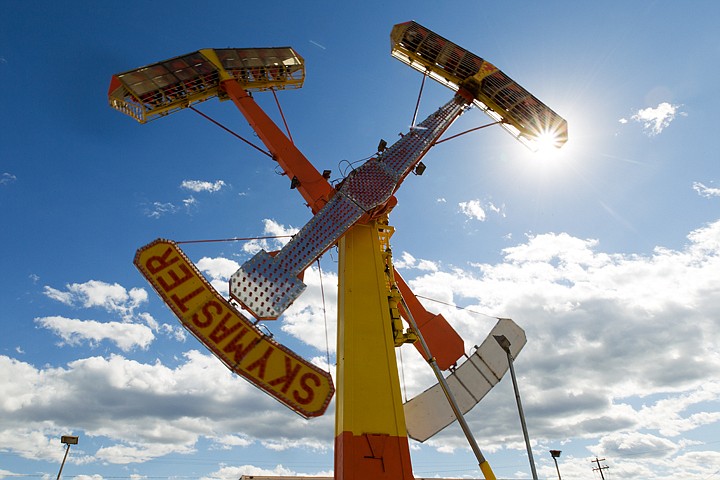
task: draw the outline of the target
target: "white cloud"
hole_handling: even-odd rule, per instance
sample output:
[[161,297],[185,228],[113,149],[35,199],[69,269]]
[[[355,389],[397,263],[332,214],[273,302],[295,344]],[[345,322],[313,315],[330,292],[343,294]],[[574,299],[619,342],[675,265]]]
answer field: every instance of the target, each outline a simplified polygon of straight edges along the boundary
[[[463,310],[425,301],[427,309],[443,314],[470,346],[480,343],[496,321],[488,316],[509,316],[524,328],[529,342],[516,360],[526,416],[535,442],[563,439],[595,439],[590,451],[615,456],[614,471],[640,475],[650,462],[704,465],[717,459],[700,444],[689,452],[687,446],[708,425],[720,422],[720,356],[717,349],[717,331],[720,314],[720,220],[688,233],[686,247],[675,249],[658,247],[648,255],[605,253],[598,240],[578,238],[564,232],[534,235],[502,251],[501,262],[423,271],[414,279],[406,278],[416,294],[467,307]],[[0,448],[27,458],[46,458],[51,436],[67,424],[103,440],[105,447],[94,456],[110,463],[137,462],[174,452],[183,453],[195,450],[199,438],[211,439],[214,448],[260,445],[267,449],[331,448],[333,435],[332,413],[308,423],[224,368],[214,357],[192,351],[173,368],[158,361],[149,365],[115,355],[80,359],[62,368],[47,366],[40,368],[0,355],[0,417],[6,419],[0,429]],[[523,449],[518,429],[507,429],[518,422],[510,384],[505,378],[467,418],[483,450]],[[318,273],[314,265],[306,274],[307,291],[280,320],[283,331],[324,353],[325,339]],[[411,396],[435,382],[428,368],[411,346],[403,347],[403,378]],[[88,289],[47,290],[49,296],[70,305],[124,305],[113,289],[104,287],[105,295],[80,294]],[[422,447],[449,451],[467,448],[457,429],[451,427]],[[335,337],[336,275],[323,272],[330,337]],[[69,400],[69,396],[87,398],[82,412],[66,412],[60,426],[55,405]],[[210,258],[202,260],[204,271],[221,278],[236,265]],[[587,470],[587,460],[564,456],[562,468],[568,472]],[[403,252],[398,261],[416,269],[422,261]],[[228,474],[236,479],[240,467],[229,467]]]
[[[720,316],[720,220],[689,233],[687,246],[677,251],[659,246],[651,255],[611,254],[600,251],[598,240],[577,238],[565,233],[530,236],[524,243],[503,250],[504,260],[496,264],[479,264],[473,269],[442,270],[420,276],[409,282],[415,293],[493,316],[511,317],[526,330],[528,343],[515,362],[522,386],[524,407],[535,439],[599,438],[598,455],[624,451],[635,461],[639,452],[650,451],[668,458],[687,453],[684,435],[720,421],[716,406],[720,400],[720,356],[717,350],[717,320]],[[505,380],[467,417],[476,436],[494,446],[522,442],[520,437],[506,433],[503,426],[517,420],[511,404],[512,392]],[[466,341],[466,345],[480,344],[495,320],[427,302],[428,309],[442,313]],[[446,450],[462,447],[454,433],[444,432],[427,444]],[[432,379],[411,376],[407,386],[412,395],[424,389]],[[405,355],[405,377],[412,370]]]
[[145,215],[151,218],[159,218],[167,214],[173,214],[179,211],[178,207],[171,203],[153,202],[151,207],[146,207],[144,211]]
[[63,292],[59,290],[49,286],[44,286],[44,293],[47,297],[62,303],[66,305],[72,305],[74,301],[74,295],[70,292]]
[[698,182],[693,182],[693,189],[700,195],[706,198],[716,197],[720,197],[720,188],[710,187],[707,186],[702,183]]
[[[169,454],[194,452],[198,439],[207,438],[241,447],[246,439],[250,444],[260,439],[279,444],[304,438],[310,445],[332,445],[333,431],[332,413],[311,422],[302,419],[244,380],[233,374],[212,355],[191,351],[172,369],[160,362],[142,363],[115,355],[85,358],[70,362],[66,367],[36,366],[0,355],[0,419],[0,451],[42,461],[56,457],[58,435],[73,434],[66,429],[68,425],[104,444],[89,460],[118,464],[138,463]],[[72,405],[82,398],[82,408],[58,409],[58,405]]]
[[191,445],[150,444],[137,442],[128,442],[131,444],[118,444],[99,448],[95,454],[98,461],[114,464],[124,464],[141,463],[173,453],[186,454],[195,452]]
[[[314,265],[305,270],[303,282],[307,285],[307,289],[285,312],[282,317],[282,331],[313,347],[324,354],[328,349],[331,354],[336,350],[337,310],[337,290],[338,278],[335,272],[322,271],[322,277],[316,265]],[[322,295],[323,291],[325,295],[324,300]]]
[[88,475],[82,474],[73,477],[73,480],[103,480],[103,476],[98,474]]
[[635,458],[653,458],[677,451],[680,446],[674,442],[665,438],[650,434],[635,432],[625,432],[621,433],[615,433],[607,435],[603,438],[598,446],[602,452],[607,452],[608,455],[623,456],[632,456]]
[[458,204],[462,213],[471,219],[475,219],[479,221],[486,221],[486,213],[481,204],[479,200],[471,200],[467,202],[461,202]]
[[289,237],[295,234],[299,229],[295,227],[282,225],[271,219],[264,219],[263,222],[264,225],[263,236],[276,237],[281,238],[262,239],[249,241],[243,245],[243,250],[248,253],[253,255],[262,250],[268,251],[268,252],[281,249],[290,239]]
[[193,207],[197,206],[198,202],[193,196],[191,196],[187,198],[182,200],[183,204],[184,205],[186,209],[190,209]]
[[227,296],[229,277],[239,269],[240,265],[236,262],[232,260],[220,257],[213,258],[207,257],[203,257],[196,264],[199,270],[205,274],[214,288],[219,292]]
[[482,222],[486,220],[488,211],[505,218],[505,205],[497,206],[492,201],[482,202],[478,199],[474,199],[466,202],[461,202],[458,204],[461,213],[468,217],[470,219],[474,219]]
[[78,345],[87,340],[93,346],[104,340],[108,340],[114,343],[123,351],[129,351],[136,347],[146,350],[155,338],[151,329],[143,325],[118,322],[100,322],[93,320],[86,320],[72,319],[59,316],[48,316],[34,319],[37,324],[52,331],[63,339],[64,343],[70,345]]
[[47,297],[69,306],[80,306],[84,308],[99,307],[110,313],[116,313],[126,320],[131,320],[137,308],[149,301],[147,291],[141,288],[133,288],[129,291],[117,283],[111,284],[96,280],[91,280],[81,284],[75,283],[66,285],[66,292],[45,285],[44,292]]
[[440,270],[437,263],[430,260],[422,259],[417,259],[412,255],[404,250],[399,258],[394,259],[393,266],[398,269],[417,269],[423,271],[430,271],[432,272]]
[[243,475],[252,477],[253,476],[287,477],[304,476],[325,476],[332,477],[334,472],[320,472],[312,474],[298,472],[290,469],[279,464],[272,468],[263,468],[252,465],[232,466],[225,466],[205,477],[201,477],[200,480],[236,480],[242,477]]
[[506,217],[505,211],[505,207],[504,205],[498,206],[491,202],[488,203],[488,208],[493,212],[503,217]]
[[218,180],[214,182],[205,181],[197,180],[184,180],[181,184],[181,188],[196,192],[207,192],[212,193],[220,191],[227,184],[222,180]]
[[44,317],[44,321],[38,323],[42,326],[51,330],[58,335],[69,345],[77,345],[86,340],[92,345],[103,340],[111,340],[125,351],[134,347],[147,348],[154,338],[153,332],[160,333],[184,342],[185,336],[184,330],[179,326],[159,323],[150,313],[138,310],[148,302],[148,292],[141,288],[133,288],[129,290],[116,283],[112,284],[96,280],[91,280],[84,283],[67,284],[64,291],[48,286],[44,286],[44,294],[49,298],[71,307],[88,309],[99,308],[120,318],[123,322],[100,322],[92,320],[69,319],[58,316]]
[[18,179],[17,178],[16,176],[10,173],[5,172],[1,175],[0,176],[0,186],[4,186],[14,182]]
[[[640,110],[631,117],[632,120],[642,124],[644,129],[649,136],[654,136],[660,134],[675,119],[677,115],[687,115],[679,110],[682,105],[674,105],[667,102],[663,102],[654,108],[650,107]],[[622,121],[625,119],[621,119],[621,123],[627,123]]]
[[224,450],[229,449],[236,446],[245,447],[249,446],[253,444],[253,440],[244,435],[238,435],[227,434],[212,439],[219,447],[219,448]]
[[235,261],[221,257],[212,258],[208,257],[203,257],[196,264],[199,270],[208,275],[212,279],[217,279],[225,281],[228,281],[230,276],[238,270],[239,264]]

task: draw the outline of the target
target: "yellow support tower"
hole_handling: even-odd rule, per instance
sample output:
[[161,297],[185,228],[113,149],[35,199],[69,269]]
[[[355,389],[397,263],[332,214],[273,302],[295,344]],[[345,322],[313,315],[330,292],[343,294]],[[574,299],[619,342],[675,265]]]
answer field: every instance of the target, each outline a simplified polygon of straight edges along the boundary
[[395,353],[395,342],[390,311],[388,283],[386,264],[387,252],[380,239],[391,230],[383,220],[352,226],[339,242],[339,280],[336,415],[335,462],[335,480],[413,480],[412,469]]

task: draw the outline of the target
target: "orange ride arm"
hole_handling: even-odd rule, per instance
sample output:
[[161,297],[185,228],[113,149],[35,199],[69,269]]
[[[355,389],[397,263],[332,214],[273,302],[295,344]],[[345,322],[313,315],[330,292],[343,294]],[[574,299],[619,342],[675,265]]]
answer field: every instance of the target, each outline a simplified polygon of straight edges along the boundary
[[[441,314],[434,314],[426,310],[411,290],[398,271],[394,269],[394,277],[400,291],[428,346],[431,353],[435,358],[440,369],[446,370],[455,363],[464,353],[464,341]],[[415,342],[416,349],[428,360],[419,343]],[[401,315],[407,318],[407,314],[401,307]]]
[[324,206],[335,191],[331,185],[287,137],[262,109],[258,105],[250,94],[243,89],[235,79],[229,79],[221,82],[221,86],[246,119],[286,174],[291,179],[297,179],[297,188],[314,214]]

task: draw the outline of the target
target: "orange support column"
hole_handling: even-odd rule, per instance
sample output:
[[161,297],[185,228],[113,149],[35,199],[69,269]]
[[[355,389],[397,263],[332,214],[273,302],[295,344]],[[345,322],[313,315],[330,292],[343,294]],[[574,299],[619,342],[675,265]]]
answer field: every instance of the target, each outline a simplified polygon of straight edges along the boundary
[[384,226],[376,222],[351,227],[340,241],[339,268],[338,330],[335,460],[335,480],[413,480],[406,427],[399,382],[388,297],[388,286],[378,230]]

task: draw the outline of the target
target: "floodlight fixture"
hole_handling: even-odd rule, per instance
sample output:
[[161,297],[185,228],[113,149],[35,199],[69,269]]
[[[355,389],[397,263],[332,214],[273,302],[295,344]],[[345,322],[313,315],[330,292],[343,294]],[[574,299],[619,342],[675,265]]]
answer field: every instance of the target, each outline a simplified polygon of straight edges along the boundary
[[558,476],[558,480],[561,480],[561,477],[557,460],[560,456],[561,452],[560,450],[550,450],[550,453],[555,463],[556,469]]
[[70,449],[70,445],[78,444],[79,436],[61,436],[61,443],[66,444],[65,453],[57,476],[57,480],[60,480],[61,474]]
[[61,443],[69,445],[74,445],[78,444],[79,437],[77,436],[62,436],[61,439]]

